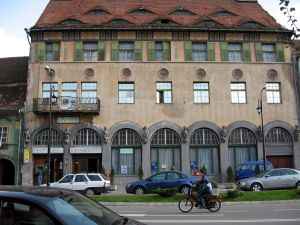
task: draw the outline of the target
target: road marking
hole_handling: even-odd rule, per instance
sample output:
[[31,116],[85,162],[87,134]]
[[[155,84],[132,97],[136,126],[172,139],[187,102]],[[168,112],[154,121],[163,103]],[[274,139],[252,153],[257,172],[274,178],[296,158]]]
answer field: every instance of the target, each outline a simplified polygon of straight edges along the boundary
[[156,224],[182,224],[184,223],[189,224],[216,223],[223,223],[221,224],[227,223],[231,223],[229,224],[236,223],[277,223],[296,222],[300,222],[300,218],[295,218],[297,219],[265,219],[245,220],[152,220],[138,220],[143,223]]
[[249,212],[249,210],[222,210],[222,212],[227,213],[238,213],[245,212]]
[[300,209],[274,209],[274,211],[278,212],[291,211],[300,211]]

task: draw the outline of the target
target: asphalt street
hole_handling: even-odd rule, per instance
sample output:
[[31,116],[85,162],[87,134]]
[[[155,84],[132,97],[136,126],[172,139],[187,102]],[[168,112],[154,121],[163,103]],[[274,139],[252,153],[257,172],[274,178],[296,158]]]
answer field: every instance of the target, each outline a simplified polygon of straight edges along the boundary
[[300,225],[300,201],[296,202],[278,203],[279,202],[271,203],[267,203],[231,204],[233,205],[228,204],[224,205],[219,213],[211,213],[206,210],[200,209],[193,209],[193,211],[188,214],[184,214],[179,211],[176,204],[172,205],[138,205],[108,206],[112,209],[122,215],[150,225],[174,225],[203,224],[218,224],[216,225],[225,224],[234,224],[232,225],[249,224],[265,225],[267,224],[290,225]]

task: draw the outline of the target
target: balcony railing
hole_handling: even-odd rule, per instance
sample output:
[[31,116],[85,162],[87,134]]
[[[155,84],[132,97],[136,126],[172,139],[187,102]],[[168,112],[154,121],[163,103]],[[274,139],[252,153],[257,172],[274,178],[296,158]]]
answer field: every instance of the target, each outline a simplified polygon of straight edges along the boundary
[[[68,97],[64,97],[60,96],[52,99],[52,112],[55,113],[84,113],[99,114],[100,112],[100,100],[97,98],[82,98]],[[50,103],[49,105],[50,98],[35,98],[33,102],[33,111],[36,113],[48,113],[50,110]]]

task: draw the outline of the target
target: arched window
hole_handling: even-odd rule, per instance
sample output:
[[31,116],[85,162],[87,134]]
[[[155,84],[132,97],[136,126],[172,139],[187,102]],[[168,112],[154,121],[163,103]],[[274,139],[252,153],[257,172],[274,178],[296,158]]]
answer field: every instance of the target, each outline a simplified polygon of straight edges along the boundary
[[[38,133],[37,133],[34,139],[34,145],[37,146],[44,146],[48,145],[49,135],[49,128],[47,128],[42,130]],[[62,146],[63,144],[63,136],[58,130],[54,129],[52,129],[52,140],[51,145],[54,146]]]
[[83,23],[79,20],[75,19],[67,19],[59,23],[62,25],[78,25]]
[[268,133],[266,137],[266,143],[271,144],[292,144],[293,142],[291,135],[289,134],[287,130],[284,129],[279,127],[274,127],[276,128],[272,128]]
[[169,14],[169,15],[184,16],[195,16],[196,14],[192,12],[191,11],[184,8],[180,6],[178,6],[176,10],[175,10],[170,13]]
[[217,135],[213,130],[205,128],[199,128],[201,129],[197,129],[192,135],[191,140],[191,145],[218,145],[219,143],[219,139]]
[[229,144],[232,145],[256,145],[257,142],[255,134],[249,129],[245,128],[238,128],[234,130],[233,130],[229,138]]
[[129,14],[136,15],[151,15],[155,14],[151,11],[142,7],[134,9],[130,11],[129,10]]
[[125,176],[132,175],[138,175],[139,171],[142,167],[142,144],[140,135],[136,131],[132,129],[125,128],[120,130],[113,136],[112,147],[112,168],[115,170],[116,174]]
[[73,145],[78,146],[83,146],[96,145],[100,145],[101,143],[100,135],[94,130],[89,128],[84,128],[80,130],[79,130],[75,137],[73,141]]
[[171,129],[167,128],[162,128],[155,132],[152,138],[151,143],[151,170],[153,174],[159,171],[166,170],[181,170],[181,141],[180,137],[177,132]]

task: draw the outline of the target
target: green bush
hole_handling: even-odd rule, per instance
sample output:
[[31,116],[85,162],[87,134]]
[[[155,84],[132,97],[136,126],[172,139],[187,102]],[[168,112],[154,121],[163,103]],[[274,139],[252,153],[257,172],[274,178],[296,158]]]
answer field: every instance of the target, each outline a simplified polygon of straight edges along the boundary
[[231,190],[233,191],[228,191],[227,194],[227,198],[234,199],[238,197],[239,197],[240,193],[238,190]]
[[154,190],[153,189],[153,193],[157,194],[163,197],[170,197],[175,196],[178,191],[176,188],[164,189],[159,188]]
[[231,166],[229,166],[226,172],[227,172],[227,182],[234,182],[234,174],[233,170]]
[[203,165],[201,169],[201,170],[205,172],[206,175],[207,173],[207,169],[205,165]]

